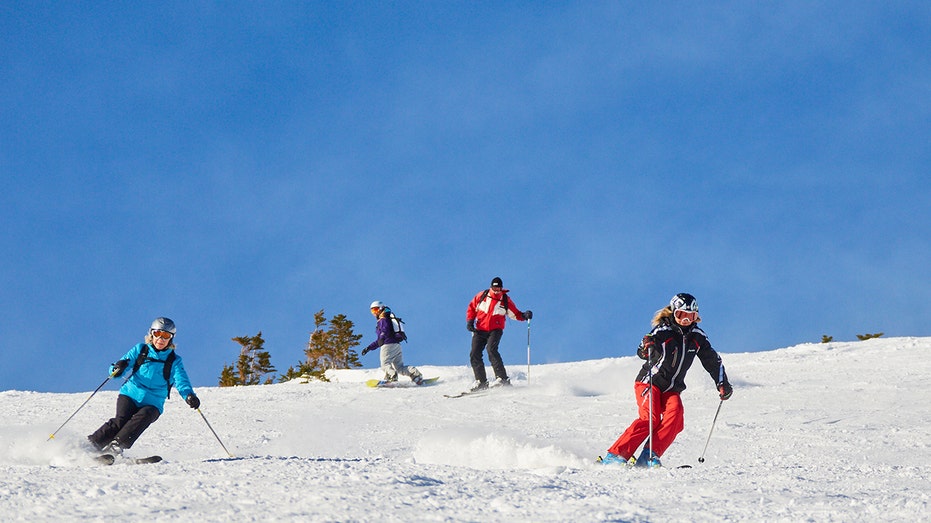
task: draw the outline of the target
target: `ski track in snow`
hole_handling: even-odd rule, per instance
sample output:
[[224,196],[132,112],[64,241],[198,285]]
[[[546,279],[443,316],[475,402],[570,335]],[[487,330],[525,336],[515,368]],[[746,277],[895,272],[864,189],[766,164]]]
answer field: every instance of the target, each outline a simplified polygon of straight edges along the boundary
[[126,454],[134,458],[160,453],[166,461],[149,465],[95,465],[83,439],[114,413],[117,382],[103,389],[50,441],[45,440],[91,393],[61,394],[20,391],[0,391],[0,444],[5,451],[0,461],[0,510],[5,521],[137,520],[164,521],[644,521],[915,521],[928,517],[931,492],[931,407],[922,388],[931,381],[931,338],[883,338],[864,341],[807,344],[770,352],[722,355],[736,393],[724,404],[702,464],[698,463],[718,402],[712,381],[697,362],[690,370],[683,398],[687,426],[663,458],[666,469],[643,470],[593,464],[636,415],[631,383],[641,360],[631,357],[533,366],[529,380],[512,353],[510,369],[515,386],[474,397],[446,399],[471,383],[470,368],[419,366],[427,375],[442,377],[436,385],[423,388],[371,389],[363,381],[381,376],[373,369],[335,371],[331,383],[293,383],[236,388],[198,388],[204,414],[235,457],[228,457],[200,417],[173,394],[163,415]]

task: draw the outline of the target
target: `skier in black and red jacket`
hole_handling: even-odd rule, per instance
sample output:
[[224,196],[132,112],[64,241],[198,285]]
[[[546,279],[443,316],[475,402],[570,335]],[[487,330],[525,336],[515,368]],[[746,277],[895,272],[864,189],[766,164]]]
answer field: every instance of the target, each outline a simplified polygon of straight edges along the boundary
[[[680,394],[686,387],[684,378],[696,356],[714,381],[721,400],[730,399],[732,390],[720,357],[710,344],[704,331],[697,325],[700,321],[697,300],[689,293],[680,293],[672,298],[669,306],[657,311],[652,321],[653,329],[643,339],[637,353],[640,358],[646,360],[638,374],[634,386],[639,415],[609,449],[601,463],[626,463],[633,466],[656,467],[661,466],[660,458],[684,427],[683,409]],[[639,458],[633,459],[636,449],[649,438]],[[651,430],[651,398],[652,402],[652,435]]]
[[508,290],[503,288],[503,283],[500,277],[495,277],[491,282],[490,288],[477,293],[469,303],[466,314],[467,328],[472,334],[470,360],[475,380],[470,391],[482,390],[489,388],[483,357],[483,350],[487,349],[489,361],[494,371],[498,385],[510,385],[510,381],[498,349],[507,318],[523,321],[532,319],[532,311],[520,311],[508,295]]

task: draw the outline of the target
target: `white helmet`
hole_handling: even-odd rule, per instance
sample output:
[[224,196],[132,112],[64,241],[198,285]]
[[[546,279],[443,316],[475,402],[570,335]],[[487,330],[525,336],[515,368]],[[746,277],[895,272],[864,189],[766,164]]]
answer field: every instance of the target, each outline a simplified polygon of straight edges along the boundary
[[381,301],[376,300],[371,303],[370,308],[370,309],[374,309],[381,310],[386,308],[387,306]]

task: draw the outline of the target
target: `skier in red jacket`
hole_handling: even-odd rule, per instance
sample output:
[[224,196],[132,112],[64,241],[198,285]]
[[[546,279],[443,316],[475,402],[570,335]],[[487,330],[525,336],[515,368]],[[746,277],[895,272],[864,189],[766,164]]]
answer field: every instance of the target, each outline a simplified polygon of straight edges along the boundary
[[511,385],[498,348],[507,317],[520,321],[530,320],[533,313],[529,310],[521,312],[509,297],[500,277],[494,277],[490,289],[479,292],[469,303],[466,314],[467,328],[472,334],[470,361],[475,379],[471,391],[481,390],[489,388],[483,357],[483,350],[487,349],[489,359],[496,377],[496,385]]

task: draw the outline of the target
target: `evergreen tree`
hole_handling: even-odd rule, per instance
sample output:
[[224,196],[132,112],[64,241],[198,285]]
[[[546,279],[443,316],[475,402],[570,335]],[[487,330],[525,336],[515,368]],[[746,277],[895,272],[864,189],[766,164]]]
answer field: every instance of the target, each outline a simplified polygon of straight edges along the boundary
[[327,323],[324,310],[322,309],[314,314],[314,329],[310,336],[305,353],[305,361],[299,365],[298,369],[290,368],[281,379],[289,379],[303,375],[308,375],[323,381],[328,381],[324,373],[330,369],[343,369],[361,367],[358,353],[352,348],[358,345],[362,335],[353,333],[353,322],[342,314],[335,315],[329,322],[329,327],[324,330]]
[[[219,381],[219,386],[256,385],[262,383],[263,376],[274,373],[276,369],[271,365],[269,352],[265,351],[263,347],[265,341],[262,337],[261,330],[257,335],[252,337],[244,336],[231,338],[242,347],[235,368],[231,365],[223,367]],[[273,377],[268,376],[263,383],[268,384],[273,383]]]

